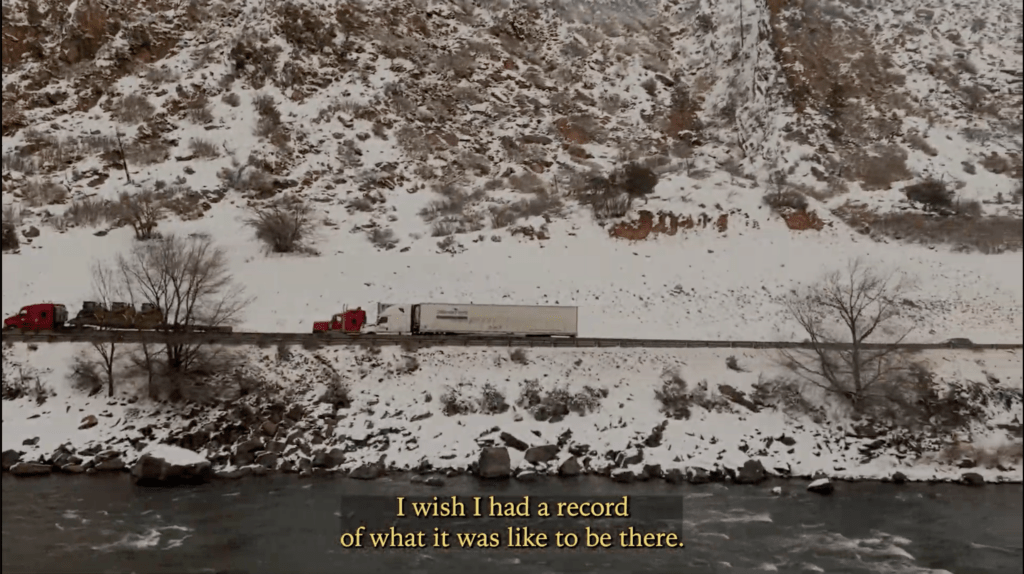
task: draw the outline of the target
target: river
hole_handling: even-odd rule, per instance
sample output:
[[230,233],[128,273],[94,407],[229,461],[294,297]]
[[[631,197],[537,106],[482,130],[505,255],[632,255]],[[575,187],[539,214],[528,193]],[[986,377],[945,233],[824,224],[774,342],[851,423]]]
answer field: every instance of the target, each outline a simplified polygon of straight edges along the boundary
[[[125,475],[19,478],[3,475],[2,572],[7,573],[320,573],[399,572],[406,573],[479,572],[539,574],[562,572],[624,573],[628,572],[697,573],[798,572],[877,573],[1010,573],[1024,570],[1021,484],[971,488],[953,485],[838,483],[834,495],[820,496],[803,491],[803,483],[782,481],[753,486],[717,484],[675,486],[659,482],[625,485],[598,478],[481,484],[470,478],[451,479],[441,488],[409,483],[407,479],[362,482],[335,478],[299,478],[290,474],[172,489],[134,487]],[[567,496],[658,495],[684,508],[682,528],[686,547],[669,550],[598,550],[574,549],[445,551],[431,548],[388,551],[343,549],[339,543],[343,495],[454,495]],[[783,488],[781,497],[770,493],[774,485]]]

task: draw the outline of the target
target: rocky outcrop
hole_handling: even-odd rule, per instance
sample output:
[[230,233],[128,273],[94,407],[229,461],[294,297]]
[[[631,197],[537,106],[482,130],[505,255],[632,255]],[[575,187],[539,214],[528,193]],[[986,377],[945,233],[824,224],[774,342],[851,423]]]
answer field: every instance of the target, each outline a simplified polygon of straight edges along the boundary
[[978,473],[974,472],[969,472],[961,475],[961,482],[968,486],[984,486],[985,482],[984,478]]
[[502,432],[499,437],[506,446],[521,451],[526,451],[529,447],[529,445],[508,432]]
[[486,479],[497,479],[508,478],[511,474],[511,464],[509,454],[507,449],[503,447],[485,447],[481,452],[478,463],[478,477]]

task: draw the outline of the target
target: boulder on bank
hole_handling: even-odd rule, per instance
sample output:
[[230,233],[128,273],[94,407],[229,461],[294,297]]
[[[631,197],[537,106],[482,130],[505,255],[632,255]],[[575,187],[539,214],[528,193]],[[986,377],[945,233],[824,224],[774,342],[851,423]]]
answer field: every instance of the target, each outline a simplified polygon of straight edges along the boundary
[[383,456],[380,460],[374,463],[368,463],[361,465],[350,472],[348,476],[349,478],[361,480],[374,480],[383,476],[386,471]]
[[678,468],[672,468],[665,472],[664,478],[668,483],[673,484],[683,484],[686,480],[686,476],[683,470]]
[[814,493],[825,495],[831,494],[834,490],[834,486],[828,478],[820,478],[813,481],[808,485],[807,490]]
[[908,478],[903,472],[897,471],[892,475],[891,479],[894,484],[903,484],[907,482]]
[[136,484],[143,486],[167,486],[181,484],[192,484],[205,482],[212,478],[214,474],[211,463],[199,454],[189,450],[164,444],[157,444],[149,447],[132,468],[131,472]]
[[511,474],[511,463],[509,454],[507,449],[503,447],[484,447],[481,452],[478,464],[478,476],[481,478],[491,479],[508,478]]
[[6,450],[2,452],[2,470],[5,472],[10,471],[12,467],[20,461],[21,457],[24,453],[20,451],[12,450]]
[[47,475],[52,472],[52,465],[30,462],[17,462],[10,469],[10,473],[16,476],[20,476],[24,477],[29,476],[36,476]]
[[563,477],[569,477],[578,476],[582,471],[582,467],[574,456],[565,460],[559,467],[558,474]]
[[961,480],[962,483],[968,486],[984,486],[985,482],[984,478],[978,473],[974,472],[969,472],[962,475]]
[[542,446],[537,446],[527,449],[524,456],[525,460],[533,464],[549,462],[557,457],[560,448],[556,445],[544,445]]
[[757,484],[766,480],[767,474],[761,462],[753,459],[748,459],[744,464],[737,472],[734,482],[738,484]]
[[506,446],[521,451],[525,451],[530,447],[527,443],[519,439],[513,435],[507,432],[502,432],[499,437]]

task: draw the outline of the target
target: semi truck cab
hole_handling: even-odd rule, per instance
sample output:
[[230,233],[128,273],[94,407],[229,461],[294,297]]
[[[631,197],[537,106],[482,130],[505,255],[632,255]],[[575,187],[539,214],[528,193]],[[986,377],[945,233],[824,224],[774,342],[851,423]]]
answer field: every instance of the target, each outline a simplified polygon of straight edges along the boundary
[[380,334],[400,335],[412,333],[412,305],[399,305],[382,303],[378,303],[377,314],[377,321],[371,331]]

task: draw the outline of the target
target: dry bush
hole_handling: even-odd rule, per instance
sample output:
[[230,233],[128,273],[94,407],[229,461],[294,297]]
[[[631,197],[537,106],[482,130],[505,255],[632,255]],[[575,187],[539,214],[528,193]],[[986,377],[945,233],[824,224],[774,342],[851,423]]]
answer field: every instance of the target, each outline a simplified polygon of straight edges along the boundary
[[486,383],[483,386],[479,400],[479,412],[486,414],[500,414],[508,411],[509,405],[506,401],[506,397],[492,383]]
[[959,249],[976,250],[986,255],[1021,249],[1024,244],[1024,225],[1020,217],[994,216],[979,218],[949,217],[918,213],[877,213],[864,206],[847,203],[832,212],[852,227],[875,237],[886,237],[928,245],[947,244],[955,246]]
[[234,67],[232,72],[239,76],[244,77],[248,80],[251,86],[257,89],[262,88],[268,80],[276,76],[278,58],[283,49],[279,46],[263,42],[259,38],[243,37],[233,46],[228,55],[228,60]]
[[600,405],[600,401],[608,395],[607,389],[595,389],[586,385],[581,392],[573,394],[563,387],[552,389],[546,393],[542,391],[539,383],[535,378],[521,382],[520,395],[516,402],[519,407],[533,414],[535,420],[544,420],[560,418],[574,412],[582,416],[597,410]]
[[659,180],[659,176],[649,167],[636,163],[629,163],[616,171],[613,175],[613,180],[616,186],[623,192],[632,199],[644,197],[652,193]]
[[487,196],[483,190],[476,190],[471,193],[467,193],[455,186],[444,186],[435,190],[445,197],[430,202],[418,213],[426,222],[433,222],[439,218],[447,216],[452,217],[465,216],[468,205],[482,199]]
[[686,381],[675,371],[669,371],[664,375],[661,389],[655,389],[655,397],[661,405],[661,412],[670,417],[677,420],[684,419],[689,419],[694,402],[688,390]]
[[141,94],[131,94],[121,98],[115,107],[114,112],[116,118],[122,122],[133,124],[141,123],[150,119],[153,115],[155,111],[155,107],[151,104],[146,96]]
[[374,207],[374,202],[369,198],[365,196],[358,196],[348,201],[347,207],[356,211],[365,212],[373,211]]
[[222,168],[218,173],[218,177],[231,189],[242,191],[251,191],[261,194],[271,193],[274,189],[274,182],[273,177],[251,161],[243,165],[233,162],[233,166]]
[[777,212],[785,211],[786,208],[798,211],[805,211],[808,206],[808,202],[805,196],[798,191],[794,189],[786,187],[781,187],[777,190],[763,195],[763,202]]
[[283,129],[281,114],[273,97],[268,94],[260,94],[255,97],[253,101],[255,109],[259,117],[254,133],[259,137],[268,139],[272,143],[280,147],[284,145],[287,141],[287,135]]
[[743,368],[738,365],[738,359],[732,355],[726,358],[726,364],[727,368],[733,371],[740,372],[747,372]]
[[89,197],[72,202],[61,217],[61,223],[65,225],[71,224],[77,227],[94,227],[120,219],[119,207],[105,200],[93,197]]
[[5,172],[19,172],[26,175],[35,175],[38,162],[34,157],[13,152],[3,153],[2,160],[2,167]]
[[210,102],[205,94],[200,94],[187,103],[187,110],[186,114],[191,122],[202,125],[212,122],[214,119]]
[[15,250],[20,247],[20,239],[17,233],[17,229],[14,223],[4,220],[2,223],[2,234],[0,234],[0,247],[4,251]]
[[321,17],[309,7],[291,2],[284,2],[276,6],[280,34],[291,46],[307,52],[318,53],[333,45],[334,41],[338,33],[336,23]]
[[252,216],[246,219],[245,223],[254,229],[258,239],[263,242],[268,250],[275,253],[292,253],[303,249],[305,241],[309,239],[313,231],[312,209],[302,201],[297,199],[287,200],[283,199],[263,207],[256,207],[252,209]]
[[928,179],[924,181],[904,187],[904,191],[907,197],[910,201],[922,204],[928,210],[932,210],[944,208],[951,208],[953,203],[954,193],[950,190],[944,181],[933,179]]
[[45,205],[51,205],[63,203],[68,199],[69,193],[67,188],[60,184],[47,179],[36,178],[27,182],[22,190],[25,203],[32,207],[37,207]]
[[13,204],[9,204],[2,207],[2,222],[17,226],[22,224],[23,218],[23,213],[20,207]]
[[932,146],[931,146],[923,136],[915,131],[909,131],[905,137],[906,142],[916,149],[928,155],[933,157],[938,155],[938,151]]
[[401,363],[396,367],[396,371],[401,374],[408,374],[416,371],[420,368],[420,364],[416,356],[406,356],[401,359]]
[[514,363],[522,365],[526,365],[529,364],[529,360],[528,355],[525,349],[521,348],[516,348],[509,351],[509,359]]
[[375,246],[379,248],[388,250],[393,248],[397,245],[399,241],[392,229],[375,227],[369,231],[368,236],[371,243]]
[[180,77],[179,73],[168,68],[162,67],[152,67],[145,73],[145,79],[152,84],[157,85],[168,83],[177,82]]
[[571,116],[558,119],[553,124],[554,131],[567,142],[580,145],[591,143],[603,143],[607,137],[607,130],[594,118],[588,114],[576,114]]
[[338,378],[333,378],[328,381],[327,388],[320,398],[320,402],[328,404],[337,409],[346,409],[350,407],[352,403],[351,394],[349,386]]
[[889,189],[894,182],[910,179],[912,175],[906,164],[907,153],[901,146],[894,144],[876,144],[866,149],[855,147],[846,152],[844,159],[845,169],[849,170],[846,175],[861,182],[864,190],[872,190]]
[[104,388],[105,382],[103,377],[99,371],[97,363],[89,360],[81,355],[77,355],[74,360],[71,367],[70,379],[73,388],[90,396],[96,395]]
[[237,93],[233,92],[227,92],[221,97],[222,101],[232,107],[238,107],[241,103],[241,98]]
[[475,406],[471,401],[461,396],[459,390],[451,386],[446,386],[445,390],[440,397],[439,400],[442,406],[442,411],[445,416],[465,415],[475,412]]
[[201,138],[193,138],[189,143],[189,148],[193,156],[204,159],[211,159],[219,157],[219,150],[215,144],[208,140]]
[[168,160],[170,156],[170,150],[168,146],[161,141],[139,142],[129,145],[125,151],[126,158],[130,164],[147,165],[164,162]]

